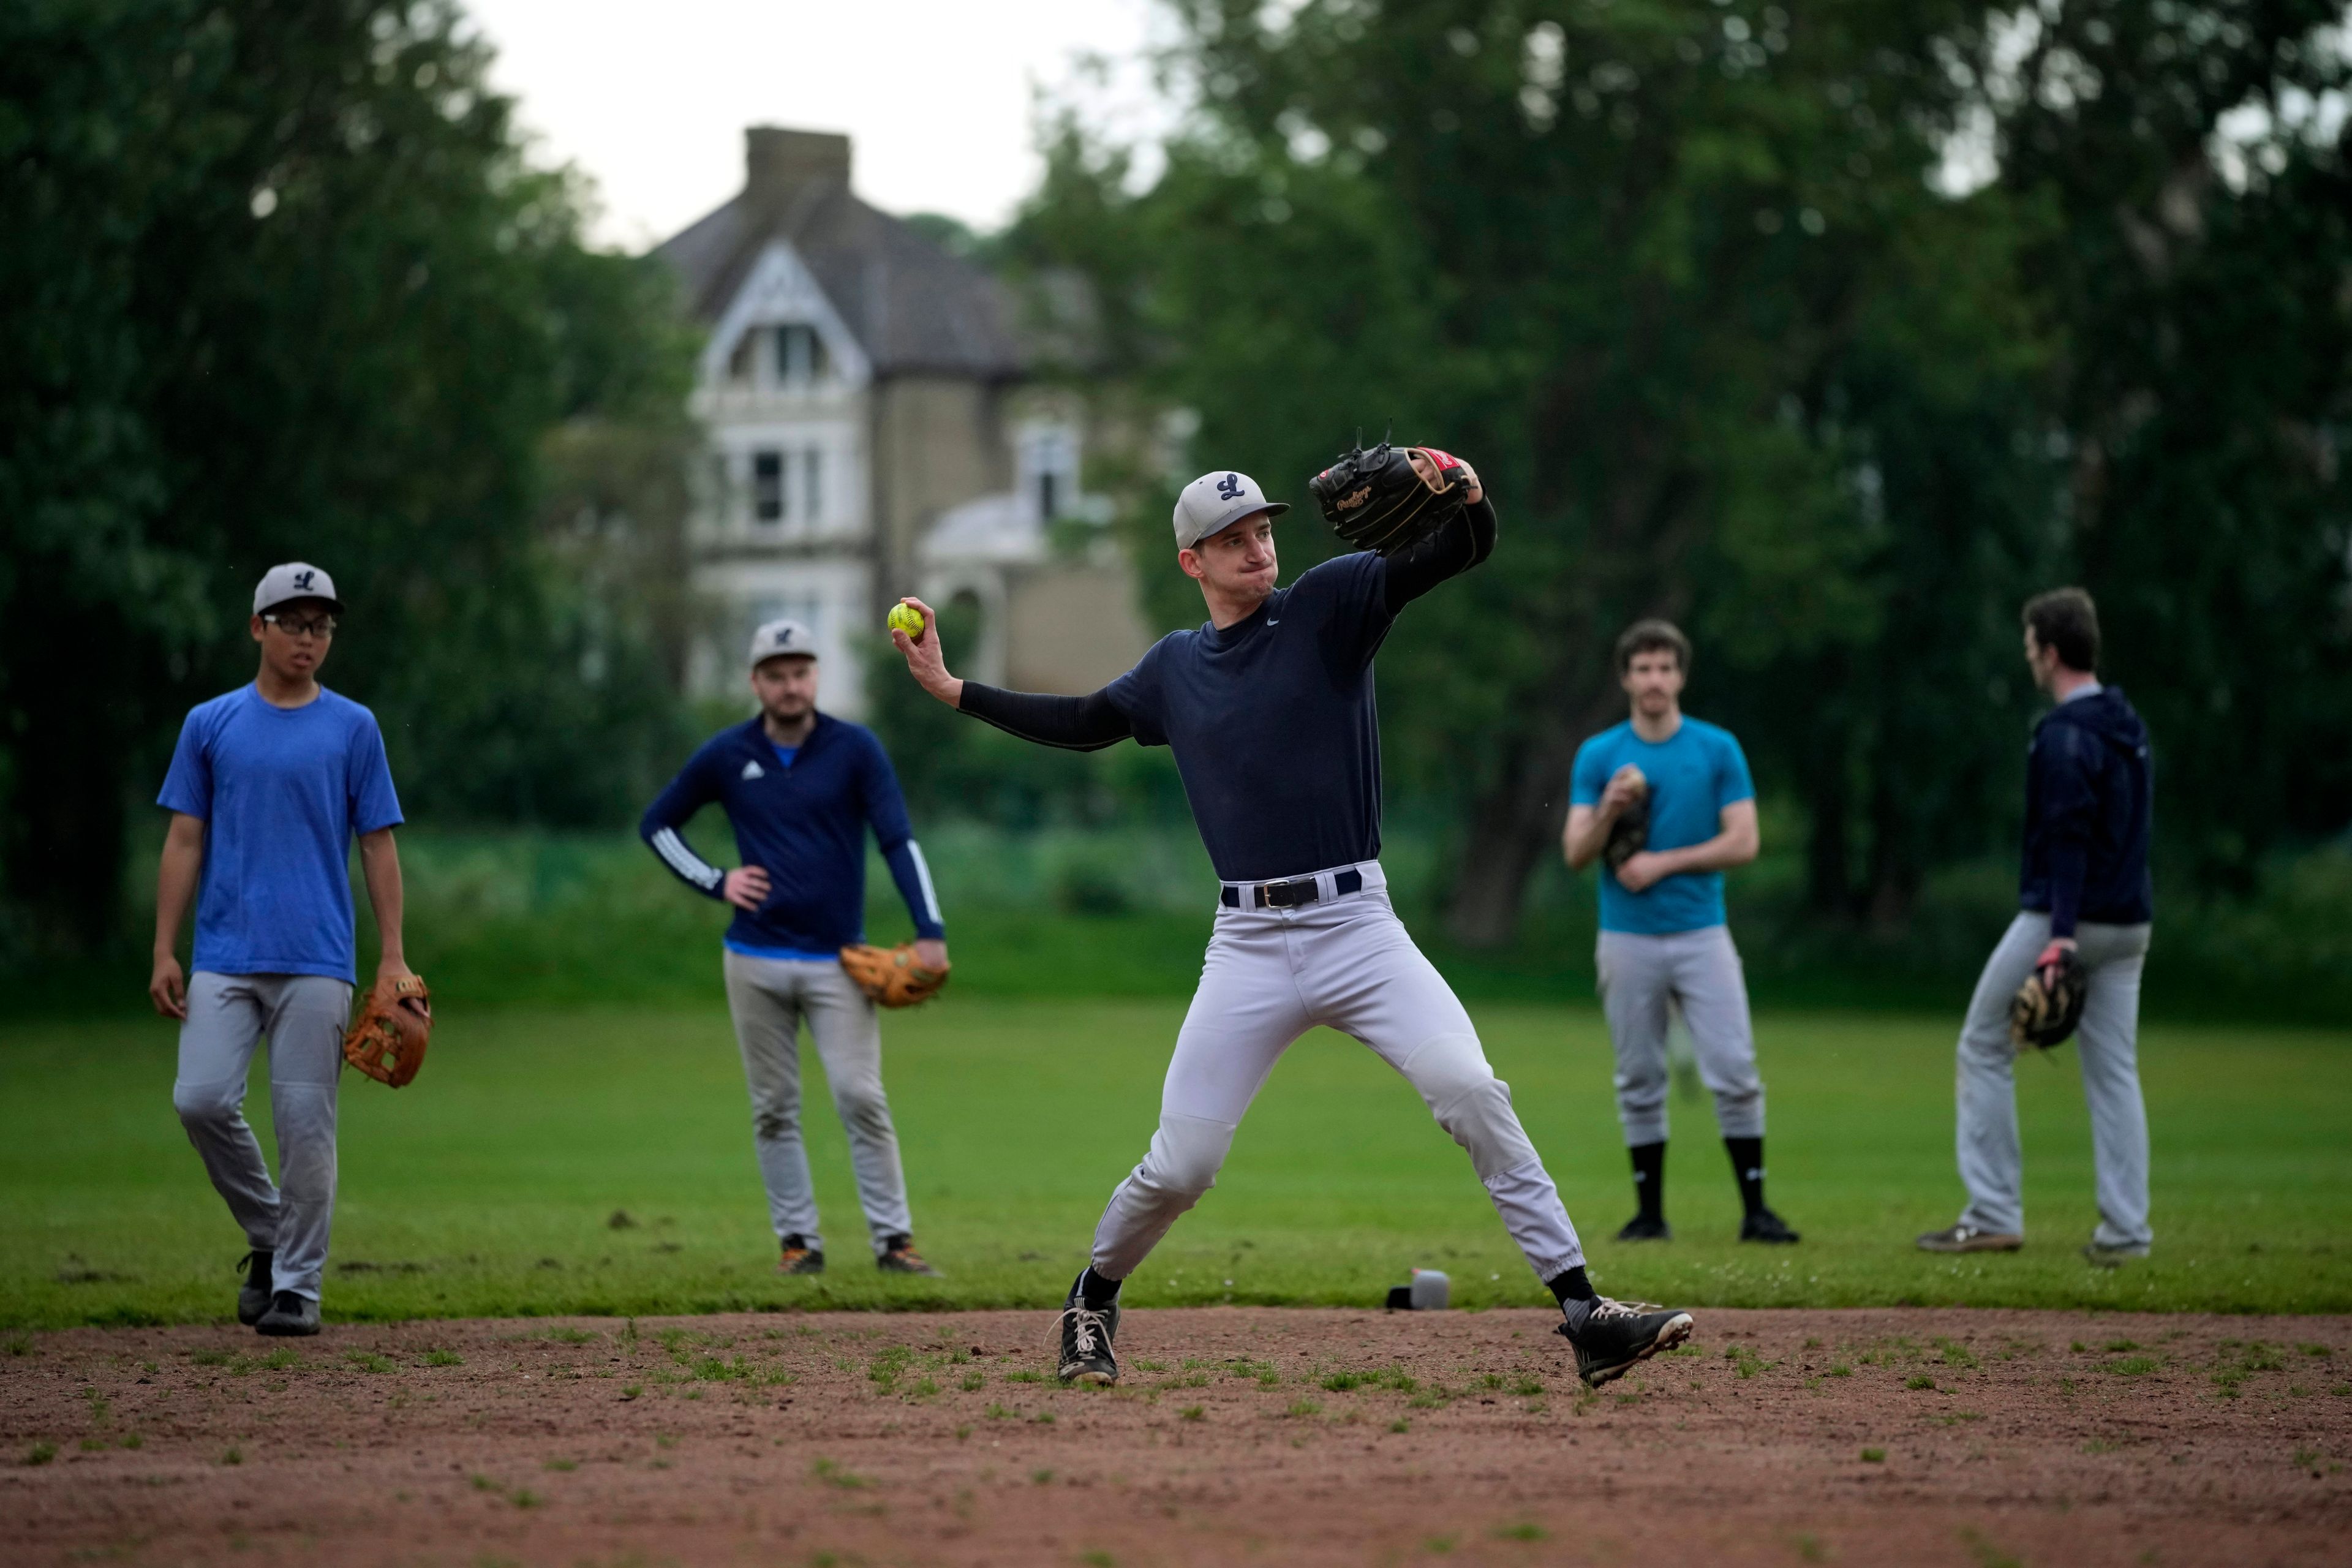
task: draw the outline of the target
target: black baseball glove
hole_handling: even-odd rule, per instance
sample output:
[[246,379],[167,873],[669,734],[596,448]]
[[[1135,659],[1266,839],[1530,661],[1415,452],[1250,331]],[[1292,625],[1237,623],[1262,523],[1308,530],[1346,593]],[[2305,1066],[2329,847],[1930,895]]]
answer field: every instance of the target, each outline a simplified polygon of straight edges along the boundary
[[1645,849],[1649,825],[1649,804],[1645,788],[1631,805],[1622,809],[1613,822],[1601,857],[1610,875],[1617,873],[1633,856]]
[[1355,447],[1308,482],[1326,520],[1349,546],[1390,556],[1403,552],[1458,514],[1466,505],[1472,479],[1466,465],[1450,454],[1430,447],[1397,447],[1385,441],[1370,450]]
[[2083,1013],[2087,993],[2087,973],[2074,949],[2053,942],[2041,953],[2032,973],[2012,998],[2010,1010],[2010,1032],[2013,1047],[2021,1050],[2029,1046],[2047,1049],[2063,1043],[2075,1032]]

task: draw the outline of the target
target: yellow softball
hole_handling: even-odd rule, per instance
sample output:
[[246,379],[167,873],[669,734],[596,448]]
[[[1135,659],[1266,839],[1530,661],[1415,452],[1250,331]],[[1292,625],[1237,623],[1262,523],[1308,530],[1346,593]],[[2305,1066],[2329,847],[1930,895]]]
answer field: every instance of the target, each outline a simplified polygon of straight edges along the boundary
[[887,613],[887,625],[890,629],[904,632],[913,640],[920,640],[926,629],[926,622],[921,613],[909,605],[902,603],[896,605]]

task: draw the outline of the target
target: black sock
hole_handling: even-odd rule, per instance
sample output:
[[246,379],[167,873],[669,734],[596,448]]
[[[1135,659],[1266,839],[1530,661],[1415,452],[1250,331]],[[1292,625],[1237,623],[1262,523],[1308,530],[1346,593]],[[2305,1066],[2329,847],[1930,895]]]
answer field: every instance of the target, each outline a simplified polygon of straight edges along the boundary
[[1090,1310],[1101,1310],[1116,1303],[1122,1281],[1102,1278],[1090,1264],[1079,1277],[1074,1288],[1085,1306]]
[[1746,1214],[1751,1216],[1764,1209],[1764,1185],[1765,1173],[1762,1138],[1727,1138],[1723,1141],[1731,1161]]
[[1651,1143],[1629,1146],[1628,1152],[1633,1169],[1640,1217],[1644,1220],[1662,1221],[1664,1174],[1666,1142],[1661,1140]]
[[1546,1282],[1557,1300],[1563,1307],[1571,1300],[1591,1300],[1597,1295],[1589,1281],[1583,1266],[1575,1266]]

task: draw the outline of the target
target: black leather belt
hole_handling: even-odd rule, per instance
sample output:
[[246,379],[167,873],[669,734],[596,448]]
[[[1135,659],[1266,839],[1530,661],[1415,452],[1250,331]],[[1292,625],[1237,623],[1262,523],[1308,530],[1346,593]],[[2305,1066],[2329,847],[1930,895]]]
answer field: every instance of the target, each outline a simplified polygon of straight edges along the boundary
[[[1317,877],[1307,877],[1250,886],[1254,903],[1244,907],[1240,888],[1226,885],[1221,889],[1221,902],[1225,908],[1291,908],[1319,902],[1321,895]],[[1335,894],[1345,895],[1360,891],[1364,884],[1361,871],[1350,868],[1334,874]]]

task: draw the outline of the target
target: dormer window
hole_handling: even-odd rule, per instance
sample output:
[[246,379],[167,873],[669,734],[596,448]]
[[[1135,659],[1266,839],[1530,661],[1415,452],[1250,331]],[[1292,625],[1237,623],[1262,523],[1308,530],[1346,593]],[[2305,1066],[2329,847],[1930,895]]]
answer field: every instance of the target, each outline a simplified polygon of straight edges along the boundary
[[812,325],[794,323],[774,328],[777,380],[788,386],[804,386],[824,378],[828,369],[824,342]]
[[731,384],[803,390],[826,378],[831,367],[824,339],[810,323],[787,323],[748,328],[737,341],[729,359],[728,376]]

